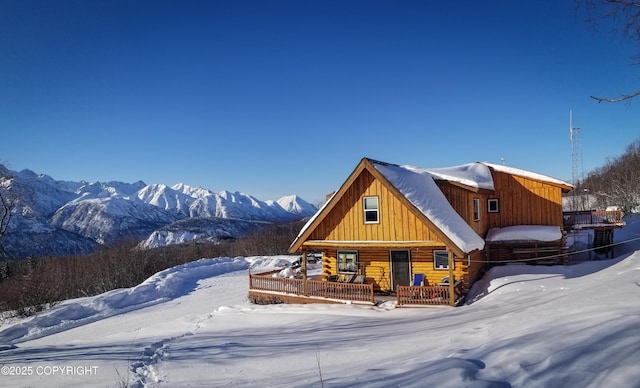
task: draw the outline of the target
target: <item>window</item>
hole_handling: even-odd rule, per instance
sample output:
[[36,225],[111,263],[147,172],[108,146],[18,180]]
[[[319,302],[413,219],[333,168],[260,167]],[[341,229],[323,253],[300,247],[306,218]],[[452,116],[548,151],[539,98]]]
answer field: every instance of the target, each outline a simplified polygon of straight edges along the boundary
[[364,197],[363,203],[364,205],[364,223],[379,223],[379,217],[378,196],[372,197]]
[[438,270],[442,270],[449,269],[448,261],[448,251],[446,250],[434,250],[433,252],[434,264],[434,269]]
[[473,203],[473,211],[474,221],[479,221],[480,219],[480,199],[478,198],[474,198]]
[[491,213],[498,213],[499,211],[499,203],[498,199],[488,199],[488,212]]
[[357,251],[337,251],[337,267],[338,273],[357,273],[357,259],[358,255]]

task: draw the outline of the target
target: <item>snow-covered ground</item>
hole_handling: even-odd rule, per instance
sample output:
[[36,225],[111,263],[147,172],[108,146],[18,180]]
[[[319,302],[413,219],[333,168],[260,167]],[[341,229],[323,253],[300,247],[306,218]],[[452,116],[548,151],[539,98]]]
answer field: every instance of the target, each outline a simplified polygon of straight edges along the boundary
[[[640,387],[640,240],[617,246],[615,259],[591,261],[569,266],[539,266],[510,265],[492,269],[473,289],[467,305],[461,307],[397,308],[390,301],[375,307],[352,305],[250,305],[247,300],[248,282],[247,265],[255,272],[276,268],[291,261],[293,257],[261,257],[204,259],[160,272],[135,288],[113,291],[93,297],[71,300],[37,316],[5,323],[0,329],[0,387],[113,386],[176,387],[189,386],[356,386],[379,387],[399,386],[484,387]],[[616,241],[640,238],[640,217],[628,218],[625,228],[616,232]]]

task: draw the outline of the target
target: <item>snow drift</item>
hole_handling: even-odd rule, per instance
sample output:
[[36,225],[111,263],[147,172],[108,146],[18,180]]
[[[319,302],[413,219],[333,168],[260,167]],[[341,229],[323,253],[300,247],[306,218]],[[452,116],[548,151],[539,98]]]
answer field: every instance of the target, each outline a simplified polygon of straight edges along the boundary
[[[142,387],[221,386],[270,386],[287,387],[310,386],[389,387],[459,386],[476,387],[637,387],[640,380],[640,345],[637,340],[640,333],[640,217],[627,218],[626,226],[616,234],[619,257],[607,260],[597,260],[569,266],[508,265],[491,269],[472,289],[466,305],[460,307],[396,308],[393,301],[382,302],[377,306],[339,305],[252,305],[247,302],[247,265],[256,273],[282,267],[298,257],[262,257],[206,259],[165,270],[149,278],[139,286],[66,302],[38,316],[4,323],[0,335],[0,357],[5,373],[1,381],[8,386],[108,386],[120,384]],[[37,370],[54,364],[63,367],[95,366],[97,372],[90,375],[36,374]],[[18,375],[15,367],[31,368],[32,375]]]

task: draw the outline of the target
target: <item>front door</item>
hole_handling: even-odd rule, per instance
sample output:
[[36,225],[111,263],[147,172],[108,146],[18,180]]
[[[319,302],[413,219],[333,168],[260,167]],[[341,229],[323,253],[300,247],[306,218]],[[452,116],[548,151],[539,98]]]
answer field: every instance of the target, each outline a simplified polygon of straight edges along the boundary
[[410,285],[410,258],[409,251],[403,251],[391,251],[390,256],[391,267],[391,271],[393,286],[394,291],[398,285],[406,286]]

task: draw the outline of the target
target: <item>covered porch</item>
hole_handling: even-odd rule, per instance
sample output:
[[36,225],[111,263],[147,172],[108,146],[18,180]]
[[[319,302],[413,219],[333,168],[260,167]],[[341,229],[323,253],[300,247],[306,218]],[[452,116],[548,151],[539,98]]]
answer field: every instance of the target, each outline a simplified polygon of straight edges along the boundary
[[[456,306],[464,299],[464,284],[460,279],[462,265],[454,271],[454,254],[445,250],[444,265],[446,269],[434,269],[433,257],[426,260],[418,254],[418,248],[410,249],[411,244],[391,244],[383,249],[365,244],[348,245],[350,249],[356,248],[357,259],[347,264],[353,266],[348,274],[338,270],[336,259],[336,248],[344,248],[325,243],[313,245],[314,250],[319,249],[318,245],[323,245],[322,273],[312,277],[308,276],[306,263],[307,254],[306,250],[301,259],[301,267],[295,277],[277,277],[277,271],[255,274],[249,273],[249,297],[252,302],[258,304],[289,303],[342,303],[375,305],[389,301],[396,301],[398,307],[405,306],[409,307],[437,305]],[[400,282],[395,267],[403,267],[407,277],[406,282]],[[432,244],[427,251],[431,252],[434,247],[441,248],[441,244]],[[428,272],[439,280],[428,280]],[[418,273],[422,280],[417,282],[413,279]],[[420,253],[424,254],[426,246],[422,245]],[[396,260],[400,260],[401,266],[397,265]],[[450,285],[448,279],[455,279]],[[397,250],[402,247],[407,250]]]
[[384,293],[375,293],[373,284],[363,284],[306,279],[306,284],[303,279],[273,277],[273,272],[260,274],[249,274],[249,298],[252,303],[261,304],[300,303],[300,304],[315,303],[354,304],[376,305],[386,301],[395,300],[399,307],[411,307],[435,305],[447,305],[456,306],[460,304],[463,299],[462,281],[458,281],[451,287],[447,285],[427,286],[398,286],[396,292]]

